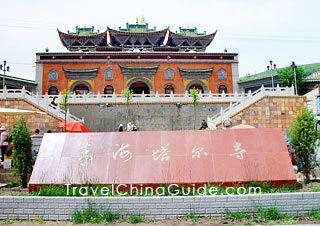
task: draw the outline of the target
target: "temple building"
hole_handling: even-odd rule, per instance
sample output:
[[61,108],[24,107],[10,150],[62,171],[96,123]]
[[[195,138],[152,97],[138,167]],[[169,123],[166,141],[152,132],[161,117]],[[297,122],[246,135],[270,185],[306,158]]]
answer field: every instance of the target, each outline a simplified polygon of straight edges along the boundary
[[204,93],[232,93],[238,89],[238,54],[225,51],[221,53],[209,53],[205,51],[213,40],[217,32],[209,34],[205,32],[199,33],[196,28],[179,28],[179,31],[173,32],[166,28],[157,31],[155,27],[150,29],[148,25],[143,19],[133,24],[127,23],[125,28],[113,29],[109,27],[103,32],[95,31],[93,27],[76,27],[76,31],[64,33],[58,29],[59,37],[63,46],[67,48],[68,52],[48,52],[36,53],[36,77],[38,92],[43,94],[47,93],[51,95],[57,94],[62,91],[66,91],[78,94],[93,93],[107,94],[120,93],[123,89],[127,88],[138,94],[142,93],[146,94],[158,92],[160,94],[183,93],[193,87]]

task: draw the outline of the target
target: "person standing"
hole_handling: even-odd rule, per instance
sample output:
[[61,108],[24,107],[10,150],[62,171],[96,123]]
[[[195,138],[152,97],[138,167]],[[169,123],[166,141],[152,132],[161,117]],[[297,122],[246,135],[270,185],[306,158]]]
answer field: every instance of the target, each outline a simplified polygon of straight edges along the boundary
[[123,132],[124,130],[124,128],[122,124],[120,124],[118,128],[119,133],[120,132]]
[[206,130],[208,127],[207,122],[204,120],[202,120],[202,124],[201,125],[200,130]]
[[6,130],[6,127],[5,126],[1,126],[0,130],[1,132],[0,139],[1,155],[1,159],[2,163],[4,160],[4,156],[7,150],[9,144],[8,139],[8,134]]
[[34,135],[39,135],[40,134],[40,130],[38,129],[37,128],[34,132]]

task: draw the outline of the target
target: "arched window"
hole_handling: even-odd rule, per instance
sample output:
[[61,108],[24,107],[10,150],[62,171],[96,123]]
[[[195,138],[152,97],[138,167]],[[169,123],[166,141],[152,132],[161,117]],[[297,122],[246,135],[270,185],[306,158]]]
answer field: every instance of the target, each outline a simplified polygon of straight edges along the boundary
[[113,94],[114,92],[114,88],[110,85],[106,85],[108,86],[105,86],[104,90],[104,94]]
[[113,80],[114,74],[112,69],[111,68],[107,68],[105,71],[105,80]]
[[171,85],[167,85],[165,88],[165,94],[169,94],[174,93],[174,87]]
[[220,93],[225,92],[223,93],[227,93],[227,89],[228,90],[226,85],[222,85],[224,84],[220,85],[219,84],[218,92]]
[[56,86],[52,86],[50,87],[49,87],[48,91],[48,95],[58,95],[58,91],[59,92],[57,87]]
[[197,89],[199,93],[202,92],[200,93],[204,93],[203,87],[199,84],[192,84],[189,89],[188,91],[190,92],[190,89],[195,88],[193,89]]
[[58,74],[53,68],[49,73],[49,81],[56,81],[58,78]]
[[225,69],[223,68],[221,68],[218,72],[218,78],[221,80],[227,79],[227,73]]
[[171,80],[174,79],[174,73],[173,69],[169,68],[165,70],[165,79]]

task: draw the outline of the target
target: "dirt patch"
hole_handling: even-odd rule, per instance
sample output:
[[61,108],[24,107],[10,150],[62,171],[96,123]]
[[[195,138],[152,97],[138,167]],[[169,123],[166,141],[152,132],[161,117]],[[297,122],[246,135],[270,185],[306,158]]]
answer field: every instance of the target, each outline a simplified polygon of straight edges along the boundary
[[12,188],[1,188],[0,191],[0,196],[27,196],[29,195],[28,190],[28,188],[14,187]]
[[[285,225],[292,224],[319,224],[320,220],[313,220],[301,218],[299,219],[291,219],[284,221],[272,221],[258,222],[254,219],[249,219],[239,220],[233,221],[228,219],[216,218],[203,217],[194,222],[190,219],[186,218],[180,218],[172,220],[152,221],[145,221],[141,223],[135,224],[133,225],[144,226],[155,226],[153,225],[162,226],[184,226],[199,225],[203,226],[239,225],[282,225],[287,224]],[[5,221],[0,221],[0,224],[3,224],[15,226],[29,226],[33,225],[38,226],[74,226],[75,224],[69,221],[44,221],[40,220],[28,221],[15,221],[10,219]],[[124,226],[132,226],[132,223],[124,222],[112,222],[110,223],[83,224],[78,225],[85,226],[101,225]]]

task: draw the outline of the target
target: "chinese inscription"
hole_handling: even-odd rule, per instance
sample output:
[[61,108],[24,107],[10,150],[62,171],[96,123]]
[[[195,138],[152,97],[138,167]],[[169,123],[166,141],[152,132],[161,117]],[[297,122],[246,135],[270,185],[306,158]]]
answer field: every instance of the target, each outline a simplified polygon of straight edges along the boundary
[[92,145],[87,142],[84,146],[79,149],[83,152],[81,152],[81,157],[79,158],[80,164],[80,166],[88,166],[88,165],[93,159],[92,155],[90,153],[89,147]]
[[205,156],[209,155],[208,154],[207,152],[204,152],[204,148],[202,147],[198,147],[194,146],[194,148],[192,150],[192,158],[199,158],[201,157],[201,153]]
[[121,146],[118,144],[114,144],[119,147],[120,147],[119,149],[113,152],[113,159],[116,160],[117,160],[118,157],[126,162],[130,160],[132,157],[132,153],[128,148],[131,146],[128,144],[121,144]]
[[230,156],[235,156],[237,158],[241,160],[243,160],[244,156],[244,154],[246,151],[246,150],[241,148],[241,143],[237,142],[236,142],[233,147],[234,147],[235,153],[230,154]]
[[156,149],[158,150],[153,150],[153,154],[152,154],[154,162],[155,161],[159,160],[162,161],[168,161],[170,158],[169,154],[170,150],[168,148],[169,144],[168,144],[164,146],[162,146],[160,150]]

